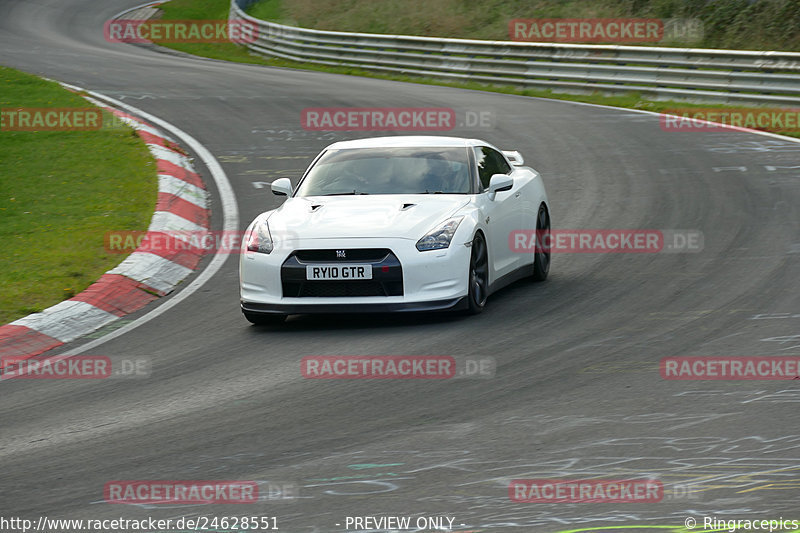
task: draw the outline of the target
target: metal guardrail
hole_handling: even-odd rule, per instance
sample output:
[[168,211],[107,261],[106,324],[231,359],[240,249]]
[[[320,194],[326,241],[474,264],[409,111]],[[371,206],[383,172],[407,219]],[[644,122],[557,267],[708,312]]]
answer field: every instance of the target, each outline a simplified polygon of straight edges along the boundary
[[637,93],[661,99],[711,101],[740,104],[800,105],[800,53],[792,52],[667,48],[634,46],[489,41],[324,31],[287,26],[257,19],[246,14],[243,10],[254,0],[231,0],[230,18],[250,21],[259,27],[259,38],[246,46],[255,53],[297,61],[441,78],[533,87],[564,92],[584,92]]

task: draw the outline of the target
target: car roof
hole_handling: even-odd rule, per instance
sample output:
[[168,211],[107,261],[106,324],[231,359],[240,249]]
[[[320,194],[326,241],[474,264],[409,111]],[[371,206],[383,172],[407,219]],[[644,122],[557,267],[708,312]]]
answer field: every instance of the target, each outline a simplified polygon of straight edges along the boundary
[[373,148],[406,147],[467,147],[483,145],[491,146],[489,143],[476,139],[442,136],[385,136],[336,142],[328,146],[327,150],[340,149]]

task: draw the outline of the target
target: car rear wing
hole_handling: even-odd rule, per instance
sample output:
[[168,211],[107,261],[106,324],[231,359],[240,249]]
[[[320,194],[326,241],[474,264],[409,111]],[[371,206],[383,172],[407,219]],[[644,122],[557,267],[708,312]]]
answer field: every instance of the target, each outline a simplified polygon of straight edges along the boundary
[[524,166],[524,161],[523,157],[520,152],[516,151],[503,151],[502,153],[506,156],[512,165],[517,166]]

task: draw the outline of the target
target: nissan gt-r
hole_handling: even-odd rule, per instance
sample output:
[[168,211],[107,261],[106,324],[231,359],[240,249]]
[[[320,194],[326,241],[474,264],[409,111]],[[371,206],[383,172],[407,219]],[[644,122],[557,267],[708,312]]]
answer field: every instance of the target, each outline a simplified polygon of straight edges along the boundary
[[316,157],[295,187],[288,178],[279,178],[270,185],[273,193],[287,198],[279,208],[259,214],[245,231],[240,262],[241,310],[250,322],[260,324],[281,321],[289,314],[464,310],[475,314],[483,310],[489,294],[525,276],[540,281],[547,277],[550,263],[549,249],[539,247],[522,254],[510,245],[510,235],[517,230],[536,230],[538,235],[550,231],[550,210],[541,175],[525,165],[520,152],[502,151],[482,140],[435,136],[394,136],[338,142],[328,146]]

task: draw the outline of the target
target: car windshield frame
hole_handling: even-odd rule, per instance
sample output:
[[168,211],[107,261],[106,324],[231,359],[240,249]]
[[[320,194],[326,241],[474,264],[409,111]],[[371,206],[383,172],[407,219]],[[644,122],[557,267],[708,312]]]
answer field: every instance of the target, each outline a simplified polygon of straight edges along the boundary
[[[476,194],[474,161],[468,145],[456,146],[421,146],[365,147],[325,150],[317,156],[302,177],[292,195],[293,198],[352,195],[370,195],[450,194],[467,195]],[[344,176],[334,176],[339,183],[313,188],[309,182],[322,170],[322,165],[329,166],[328,175],[318,176],[322,180],[328,179],[331,174],[338,174],[347,167]],[[407,175],[398,176],[398,169],[406,170],[403,165],[416,165],[415,169],[409,169]],[[391,161],[392,165],[388,169],[380,162]],[[416,179],[418,175],[419,183],[405,182],[410,178]],[[359,171],[359,167],[378,173],[374,174],[364,171]],[[342,168],[336,169],[331,165],[338,165]],[[391,187],[402,186],[395,191]]]

